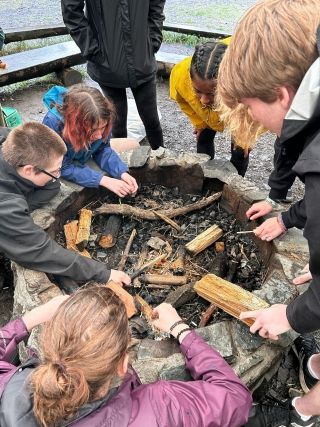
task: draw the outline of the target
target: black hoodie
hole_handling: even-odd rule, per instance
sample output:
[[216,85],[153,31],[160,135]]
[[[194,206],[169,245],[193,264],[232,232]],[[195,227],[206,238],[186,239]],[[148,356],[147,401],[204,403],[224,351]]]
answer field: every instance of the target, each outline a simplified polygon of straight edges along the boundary
[[42,207],[59,191],[59,183],[50,183],[43,187],[38,187],[30,181],[21,177],[3,158],[0,149],[0,253],[4,253],[10,259],[27,268],[60,276],[64,276],[81,281],[93,280],[104,283],[108,281],[110,272],[104,264],[82,256],[74,252],[65,249],[48,236],[46,232],[34,223],[30,215],[31,210]]

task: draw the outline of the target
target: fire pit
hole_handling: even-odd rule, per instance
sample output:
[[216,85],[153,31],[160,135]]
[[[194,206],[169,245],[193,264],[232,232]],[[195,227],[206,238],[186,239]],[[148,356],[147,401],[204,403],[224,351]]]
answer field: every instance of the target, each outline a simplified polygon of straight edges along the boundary
[[[153,306],[163,301],[171,302],[192,327],[196,328],[208,343],[215,346],[250,387],[256,387],[263,378],[270,378],[277,368],[284,351],[291,344],[292,336],[288,333],[277,345],[250,334],[247,326],[222,311],[218,311],[194,292],[193,284],[209,273],[213,273],[240,285],[268,303],[286,303],[297,296],[297,288],[291,284],[292,278],[308,257],[308,249],[300,232],[294,231],[271,243],[259,241],[254,242],[246,235],[236,234],[240,227],[248,228],[244,215],[251,203],[264,199],[266,195],[248,181],[238,176],[229,161],[210,160],[204,155],[180,155],[167,151],[159,153],[150,151],[146,146],[125,155],[131,172],[143,186],[135,199],[121,202],[150,213],[194,206],[207,200],[215,193],[221,192],[221,198],[197,210],[193,209],[182,216],[171,218],[171,225],[166,215],[150,221],[130,214],[109,224],[111,215],[102,215],[101,203],[112,203],[112,196],[68,184],[46,211],[39,210],[35,212],[35,220],[61,243],[65,243],[61,231],[64,225],[74,218],[84,205],[95,213],[87,246],[91,256],[112,266],[117,266],[132,230],[136,229],[137,233],[131,246],[125,270],[131,273],[160,254],[166,253],[165,259],[157,263],[135,280],[130,291],[133,295],[138,294]],[[154,335],[144,318],[135,315],[130,322],[137,343],[133,350],[133,364],[144,383],[159,379],[182,379],[187,377],[177,343],[170,339],[154,340]],[[60,292],[59,288],[49,280],[45,274],[27,270],[15,264],[13,268],[15,279],[14,316],[47,300]],[[211,232],[216,233],[215,243],[199,253],[190,244],[194,238],[214,226]],[[109,236],[110,227],[118,230],[114,237],[117,241],[112,249],[107,249],[101,236]],[[33,345],[37,344],[37,331],[30,337]],[[122,207],[123,211],[128,213],[129,207]]]

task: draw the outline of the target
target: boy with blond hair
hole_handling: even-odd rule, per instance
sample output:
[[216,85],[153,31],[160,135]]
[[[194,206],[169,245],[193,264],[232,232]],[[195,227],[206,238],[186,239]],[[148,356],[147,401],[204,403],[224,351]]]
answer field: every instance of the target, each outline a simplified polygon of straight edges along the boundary
[[[305,184],[305,194],[303,199],[291,206],[288,211],[266,221],[255,230],[256,236],[268,241],[284,233],[291,227],[302,228],[309,245],[312,280],[308,290],[288,305],[278,304],[264,310],[242,313],[242,319],[250,317],[256,319],[250,329],[252,333],[259,332],[262,337],[278,339],[278,335],[292,329],[301,333],[310,332],[320,328],[320,196],[320,37],[320,0],[266,0],[258,3],[244,15],[238,24],[229,47],[220,65],[218,80],[218,94],[223,112],[222,117],[235,136],[246,125],[248,134],[255,134],[260,125],[277,134],[280,148],[276,164],[277,171],[285,170],[288,164],[294,165],[292,170]],[[318,383],[308,394],[291,402],[286,402],[285,408],[255,407],[248,426],[310,426],[314,424],[313,415],[320,415],[320,384]],[[302,351],[301,356],[306,377],[312,379],[315,384],[320,377],[320,354],[314,354],[308,362],[307,354]],[[251,219],[260,208],[254,205],[246,214]]]
[[66,152],[66,145],[57,133],[40,123],[30,122],[14,128],[3,143],[0,150],[0,252],[10,259],[27,268],[81,281],[94,280],[105,284],[108,280],[130,284],[130,278],[125,273],[115,270],[108,270],[104,264],[82,256],[77,253],[65,249],[49,237],[47,233],[33,222],[30,212],[43,206],[59,192],[60,186],[59,180],[63,157]]

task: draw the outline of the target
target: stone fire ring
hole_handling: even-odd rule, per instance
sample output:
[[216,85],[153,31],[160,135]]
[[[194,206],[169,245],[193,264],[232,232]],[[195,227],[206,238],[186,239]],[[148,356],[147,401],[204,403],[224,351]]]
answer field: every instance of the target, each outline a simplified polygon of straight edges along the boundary
[[[222,191],[221,205],[234,215],[240,222],[245,220],[245,212],[252,203],[265,199],[266,194],[249,181],[239,176],[230,162],[222,160],[208,160],[208,156],[203,154],[178,154],[171,151],[162,149],[151,151],[149,147],[144,146],[122,155],[124,161],[128,163],[131,173],[142,183],[150,182],[169,187],[179,187],[181,192],[199,194],[204,188],[215,191]],[[235,319],[227,321],[223,321],[197,330],[200,335],[211,345],[215,347],[232,366],[236,372],[251,389],[256,388],[264,378],[268,380],[277,370],[283,354],[289,347],[296,333],[285,334],[279,342],[275,343],[251,334],[247,326]],[[271,304],[278,303],[288,303],[297,296],[300,289],[292,284],[292,279],[308,260],[308,246],[300,230],[292,229],[284,236],[270,243],[257,240],[261,258],[267,267],[267,274],[261,289],[253,292]],[[138,342],[135,348],[133,365],[143,382],[151,382],[160,379],[189,379],[188,374],[184,368],[184,360],[177,343],[171,340],[157,341],[146,339]],[[38,210],[33,213],[34,221],[53,237],[69,216],[76,212],[92,198],[96,197],[98,190],[86,189],[71,183],[63,182],[61,192],[45,210]],[[47,278],[46,274],[26,269],[12,262],[15,284],[13,317],[18,316],[60,294],[60,289]],[[31,335],[28,344],[37,348],[39,330],[36,328]],[[26,356],[23,346],[20,351],[20,356],[23,361]]]

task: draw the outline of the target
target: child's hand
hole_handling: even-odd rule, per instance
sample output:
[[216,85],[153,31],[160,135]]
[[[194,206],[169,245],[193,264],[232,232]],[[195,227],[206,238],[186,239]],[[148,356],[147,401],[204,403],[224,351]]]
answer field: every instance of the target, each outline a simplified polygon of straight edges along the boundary
[[283,232],[283,230],[278,221],[277,217],[273,217],[273,218],[268,219],[265,221],[258,227],[253,230],[256,236],[260,238],[262,240],[270,241],[284,233]]
[[193,135],[194,133],[197,143],[199,138],[199,137],[203,129],[194,128],[193,131]]
[[[160,305],[156,307],[153,311],[153,318],[156,319],[152,322],[155,327],[160,330],[164,332],[170,332],[170,327],[177,321],[181,320],[181,318],[173,306],[167,303],[161,303]],[[185,327],[187,326],[186,324]]]
[[297,285],[301,285],[313,279],[310,271],[309,268],[309,264],[305,264],[307,265],[300,271],[300,275],[293,279],[293,284]]
[[104,187],[118,195],[120,197],[124,197],[129,194],[131,194],[131,188],[125,181],[105,176],[103,176],[100,182],[100,185]]
[[25,314],[22,318],[28,330],[31,331],[34,327],[51,319],[57,310],[64,301],[70,297],[67,295],[60,295],[53,298],[48,302],[33,309]]
[[250,220],[254,220],[271,212],[273,208],[272,207],[267,201],[263,201],[254,204],[247,210],[246,215]]
[[121,179],[130,187],[131,194],[135,194],[136,193],[138,189],[138,185],[134,177],[133,177],[129,174],[126,172],[121,175]]
[[112,269],[110,274],[109,281],[112,281],[117,283],[121,285],[122,286],[123,284],[128,285],[130,285],[131,281],[131,278],[127,274],[122,271],[118,270],[114,270]]

